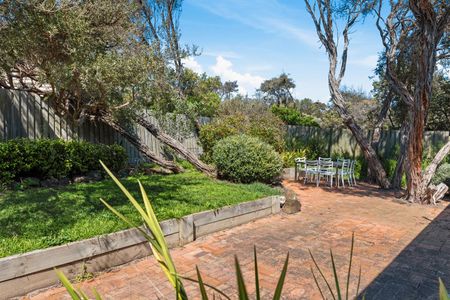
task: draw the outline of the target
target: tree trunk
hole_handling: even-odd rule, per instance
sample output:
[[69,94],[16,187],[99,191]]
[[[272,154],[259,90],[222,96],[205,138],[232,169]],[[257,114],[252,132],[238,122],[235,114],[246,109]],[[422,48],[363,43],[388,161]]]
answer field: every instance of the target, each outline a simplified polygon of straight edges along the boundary
[[165,133],[156,126],[147,120],[144,115],[135,115],[135,119],[138,124],[142,126],[164,144],[167,145],[174,150],[183,157],[196,167],[196,169],[210,176],[216,176],[215,170],[210,166],[204,163],[193,153],[184,147],[180,142],[173,138],[169,135]]
[[404,173],[405,163],[407,152],[407,146],[408,136],[407,131],[406,131],[408,126],[407,122],[404,122],[400,130],[400,152],[398,158],[396,167],[392,178],[391,187],[395,189],[401,189],[402,177]]
[[98,119],[111,127],[138,149],[138,151],[151,161],[162,167],[171,171],[175,173],[179,173],[183,171],[183,169],[174,163],[163,158],[152,151],[151,151],[149,147],[143,143],[141,141],[138,137],[130,133],[113,119],[111,115],[107,115],[105,114]]
[[367,162],[372,175],[373,175],[380,187],[385,189],[390,188],[390,183],[388,179],[385,171],[375,151],[366,137],[362,129],[355,121],[343,103],[345,103],[344,99],[339,89],[338,83],[334,82],[333,77],[329,76],[329,86],[333,101],[337,108],[339,114],[343,120],[344,124],[349,128],[356,140]]

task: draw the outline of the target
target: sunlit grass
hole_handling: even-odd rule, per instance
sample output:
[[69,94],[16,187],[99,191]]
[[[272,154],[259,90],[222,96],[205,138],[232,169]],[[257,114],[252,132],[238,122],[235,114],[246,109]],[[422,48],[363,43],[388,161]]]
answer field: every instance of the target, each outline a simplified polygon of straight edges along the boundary
[[[62,244],[113,232],[127,228],[125,224],[116,218],[98,199],[102,197],[133,222],[140,222],[139,216],[134,211],[129,203],[111,179],[99,182],[86,184],[75,184],[60,188],[31,189],[24,191],[7,192],[0,196],[0,257],[11,255]],[[278,190],[263,184],[257,183],[247,185],[224,182],[209,178],[198,172],[189,170],[185,173],[174,175],[165,175],[133,176],[121,181],[137,197],[139,190],[137,180],[141,180],[152,201],[158,220],[181,217],[192,213],[257,199],[266,196],[278,194]]]

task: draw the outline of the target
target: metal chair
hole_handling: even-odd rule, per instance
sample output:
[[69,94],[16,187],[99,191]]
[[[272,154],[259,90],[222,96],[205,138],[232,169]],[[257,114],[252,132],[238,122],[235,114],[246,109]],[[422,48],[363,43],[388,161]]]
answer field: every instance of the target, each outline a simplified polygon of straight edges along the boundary
[[340,162],[340,165],[337,170],[337,185],[339,188],[339,183],[341,182],[343,187],[345,187],[345,184],[344,177],[347,177],[348,183],[350,187],[351,185],[351,173],[350,175],[351,160],[347,159],[338,159],[338,162]]
[[316,183],[318,187],[319,185],[319,183],[322,176],[325,176],[330,183],[330,187],[334,186],[333,185],[333,179],[336,175],[336,172],[332,161],[321,161],[319,169],[319,173],[317,177],[317,181]]
[[318,157],[320,158],[318,158],[319,163],[324,162],[330,162],[331,160],[331,158]]
[[300,172],[302,172],[305,177],[306,175],[306,158],[304,157],[298,157],[300,158],[295,158],[295,180],[297,180]]
[[308,176],[312,177],[311,178],[311,180],[319,174],[319,164],[317,160],[306,160],[305,163],[305,171],[304,184],[306,184],[308,180]]

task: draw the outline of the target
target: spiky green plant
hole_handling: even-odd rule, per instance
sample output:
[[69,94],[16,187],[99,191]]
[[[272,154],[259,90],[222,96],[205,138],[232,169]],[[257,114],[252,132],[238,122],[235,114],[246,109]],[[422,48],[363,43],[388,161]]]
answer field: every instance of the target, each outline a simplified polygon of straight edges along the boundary
[[[332,250],[330,248],[330,256],[334,282],[335,286],[335,290],[334,290],[322,271],[310,250],[309,251],[312,261],[316,269],[320,276],[320,278],[318,279],[314,271],[312,266],[311,268],[311,272],[315,283],[323,299],[326,299],[324,292],[319,284],[319,280],[321,278],[325,284],[328,291],[333,299],[336,300],[336,299],[341,300],[345,297],[345,300],[349,300],[349,291],[350,281],[352,266],[353,253],[354,247],[354,232],[352,235],[350,252],[349,259],[349,265],[346,277],[345,294],[340,284],[338,276],[335,262]],[[360,267],[358,278],[355,298],[357,298],[359,293],[360,282],[361,276],[361,269]],[[363,300],[365,297],[363,295]]]

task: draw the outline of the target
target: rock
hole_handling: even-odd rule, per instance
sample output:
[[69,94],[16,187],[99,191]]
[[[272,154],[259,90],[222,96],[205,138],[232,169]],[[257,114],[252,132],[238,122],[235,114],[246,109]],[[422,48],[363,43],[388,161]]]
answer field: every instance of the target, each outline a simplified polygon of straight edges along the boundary
[[89,178],[86,176],[77,176],[73,177],[73,182],[76,183],[82,183],[89,182]]
[[41,186],[44,187],[53,187],[58,186],[59,182],[58,179],[51,177],[53,178],[46,179],[41,181]]
[[296,194],[291,190],[287,189],[285,189],[285,199],[286,199],[283,206],[282,205],[282,210],[284,213],[291,214],[299,212],[301,209],[301,205],[298,199]]

